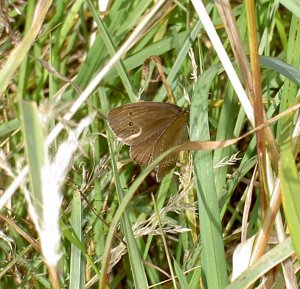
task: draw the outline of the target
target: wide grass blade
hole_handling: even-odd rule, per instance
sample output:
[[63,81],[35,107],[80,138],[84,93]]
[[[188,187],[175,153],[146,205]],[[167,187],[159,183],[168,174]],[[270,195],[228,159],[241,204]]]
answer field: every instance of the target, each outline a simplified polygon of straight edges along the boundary
[[247,288],[267,272],[273,268],[278,264],[286,259],[293,254],[294,250],[292,244],[291,239],[286,239],[283,243],[279,244],[264,255],[257,262],[238,277],[238,278],[225,288],[228,289],[236,289]]
[[281,157],[280,161],[279,174],[281,181],[282,200],[288,226],[293,242],[294,247],[299,259],[300,259],[300,202],[300,185],[297,167],[296,166],[293,153],[291,147],[287,144],[281,152]]
[[[70,271],[70,282],[69,289],[76,289],[83,288],[85,283],[85,261],[81,249],[74,244],[71,244],[71,248]],[[80,192],[76,191],[74,193],[72,207],[71,222],[74,232],[82,243],[82,204]]]
[[42,171],[46,161],[46,151],[44,134],[36,103],[26,101],[22,101],[21,106],[22,114],[22,127],[25,143],[25,147],[29,171],[30,180],[31,188],[30,192],[31,196],[32,204],[36,213],[38,217],[38,222],[41,222],[43,219],[43,209],[44,207],[42,193],[43,188]]
[[[146,275],[139,250],[135,239],[132,230],[131,224],[129,218],[129,210],[125,210],[122,217],[121,221],[124,232],[130,263],[131,269],[132,271],[135,288],[141,288],[139,289],[147,288],[148,286]],[[121,203],[121,200],[124,199],[124,191],[123,193],[121,182],[119,178],[111,141],[109,141],[109,147],[111,151],[112,161],[112,165],[115,178],[116,186],[116,190],[118,195],[119,203]],[[102,274],[107,274],[103,270]]]
[[[207,288],[224,288],[228,283],[227,268],[224,249],[221,226],[220,215],[218,200],[215,184],[213,164],[212,159],[212,152],[206,151],[198,151],[194,153],[194,162],[197,194],[198,200],[200,228],[202,244],[202,256],[201,261],[203,276],[203,280],[205,280]],[[210,85],[219,70],[216,68],[208,70],[201,75],[196,84],[192,99],[191,112],[191,140],[210,140],[209,134],[208,109],[208,98]]]

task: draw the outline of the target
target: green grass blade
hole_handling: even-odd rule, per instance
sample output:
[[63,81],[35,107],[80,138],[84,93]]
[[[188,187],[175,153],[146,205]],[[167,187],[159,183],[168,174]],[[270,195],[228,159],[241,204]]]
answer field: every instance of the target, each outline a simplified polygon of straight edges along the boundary
[[[293,148],[293,142],[292,137],[294,128],[293,125],[293,115],[289,115],[282,118],[278,121],[277,132],[277,136],[280,147],[281,154],[280,163],[280,175],[282,178],[281,182],[282,192],[282,198],[288,224],[298,257],[300,257],[300,249],[299,242],[300,238],[299,229],[300,220],[299,207],[299,182],[297,169],[293,155],[293,149],[299,150],[297,147]],[[293,15],[289,34],[288,49],[287,62],[294,66],[299,67],[300,63],[300,26],[299,19]],[[296,102],[296,98],[298,91],[298,87],[291,80],[286,79],[283,85],[280,106],[280,112],[284,111]]]
[[282,198],[283,206],[285,213],[288,226],[295,249],[299,260],[300,258],[300,200],[300,184],[298,174],[298,172],[291,147],[287,144],[283,150],[281,151],[281,155],[279,171],[281,182]]
[[[95,8],[91,2],[92,1],[88,1],[88,4],[92,12],[94,17],[102,36],[107,49],[112,57],[116,52],[113,42],[104,24],[98,15]],[[122,60],[119,60],[115,65],[116,68],[125,88],[128,95],[131,101],[131,102],[135,102],[136,98],[136,93],[130,82]]]
[[23,38],[23,39],[16,47],[12,52],[10,56],[6,62],[2,67],[0,71],[0,80],[1,78],[0,87],[0,96],[6,90],[7,86],[11,80],[13,75],[19,67],[27,55],[30,48],[33,44],[42,26],[45,17],[52,2],[53,1],[47,0],[49,1],[39,1],[39,5],[36,6],[35,17],[33,18],[35,22],[31,26],[29,30]]
[[[207,288],[223,288],[228,284],[227,267],[225,258],[224,247],[222,236],[220,216],[213,169],[212,152],[208,151],[198,151],[193,153],[196,181],[196,186],[198,201],[201,238],[202,242],[202,256],[201,260],[203,276],[203,280],[205,280]],[[218,67],[213,67],[201,75],[196,84],[192,100],[191,111],[191,140],[209,140],[208,108],[208,99],[209,91],[212,81],[219,71]]]
[[[76,289],[83,288],[85,283],[85,262],[83,258],[81,250],[75,245],[71,243],[70,266],[70,280],[69,289]],[[82,230],[81,226],[82,222],[82,211],[81,196],[79,191],[75,191],[74,193],[72,205],[71,222],[74,231],[78,237],[81,242],[82,240]]]
[[[124,61],[124,65],[126,70],[131,70],[142,65],[146,59],[152,56],[153,56],[153,51],[155,51],[155,55],[161,55],[167,52],[172,50],[174,47],[175,37],[165,37],[165,38],[155,43],[149,45],[140,51],[132,55],[127,57]],[[178,33],[177,38],[178,45],[182,45],[188,36],[190,34],[189,33],[185,31],[183,32]],[[118,76],[115,69],[113,69],[106,75],[105,80],[111,80]],[[158,97],[154,100],[159,100],[160,98]]]
[[[226,89],[224,102],[222,106],[219,118],[218,126],[217,131],[216,140],[220,140],[229,139],[233,137],[234,126],[236,125],[236,119],[238,112],[237,100],[233,92],[232,86],[230,85]],[[215,177],[217,194],[219,199],[223,188],[226,181],[227,176],[228,166],[223,166],[215,169]],[[214,152],[213,160],[214,166],[220,163],[222,159],[230,157],[233,150],[232,146],[227,148],[221,149]]]
[[300,70],[297,68],[279,59],[274,57],[260,56],[260,63],[274,70],[284,76],[288,78],[292,81],[297,85],[299,86],[300,84]]
[[47,204],[43,204],[42,191],[42,169],[45,163],[45,157],[46,153],[45,149],[45,141],[44,134],[36,103],[25,101],[21,101],[21,107],[22,131],[23,131],[26,154],[27,162],[28,162],[31,190],[30,190],[32,202],[36,212],[38,214],[39,220],[43,220],[43,207]]
[[[143,265],[141,255],[138,248],[136,241],[133,234],[132,229],[127,210],[125,210],[121,219],[125,237],[126,237],[126,242],[130,264],[132,272],[135,288],[143,289],[148,287],[148,284],[144,266]],[[111,152],[112,165],[115,178],[116,190],[118,195],[119,203],[124,199],[124,194],[122,189],[123,187],[119,178],[118,174],[111,141],[108,140],[109,147]]]
[[15,130],[20,127],[20,123],[18,119],[16,118],[11,120],[10,120],[1,124],[0,127],[0,137],[2,137],[8,134],[9,134]]
[[236,289],[247,288],[267,272],[286,259],[293,254],[294,250],[293,248],[291,239],[287,239],[269,251],[258,260],[253,266],[248,269],[229,285],[224,288],[229,289]]
[[299,1],[295,0],[279,0],[280,3],[288,9],[289,9],[291,13],[292,13],[299,18],[300,18],[300,5]]
[[[196,38],[200,31],[202,27],[201,21],[198,21],[195,25],[191,31],[187,36],[184,42],[176,60],[174,63],[172,68],[167,78],[167,80],[170,86],[172,91],[174,91],[175,90],[177,81],[176,82],[176,77],[178,74],[179,70],[180,70],[185,59],[193,42]],[[163,86],[157,95],[154,100],[157,101],[162,101],[166,93],[165,87]]]
[[[300,26],[299,19],[295,17],[292,17],[291,26],[290,26],[288,46],[287,59],[287,63],[296,67],[299,67],[300,63]],[[295,103],[298,90],[297,85],[288,79],[286,79],[283,86],[280,104],[279,113],[284,111]],[[293,121],[293,116],[290,115],[285,117],[278,120],[277,132],[277,136],[279,144],[279,146],[283,144],[286,140],[290,138],[292,129]]]
[[182,271],[180,266],[176,261],[175,259],[174,261],[174,269],[180,285],[180,288],[184,289],[188,289],[190,288],[185,276]]
[[60,31],[58,40],[56,45],[56,49],[58,52],[61,48],[70,30],[72,29],[74,22],[78,15],[78,13],[81,8],[82,4],[85,1],[83,0],[76,0],[72,5],[70,10],[68,12],[65,19]]
[[[105,279],[104,272],[108,265],[105,261],[110,253],[111,244],[113,240],[116,229],[121,218],[134,194],[137,190],[148,174],[167,156],[171,151],[171,149],[161,154],[159,157],[158,157],[150,164],[145,168],[132,184],[129,188],[127,192],[123,197],[115,214],[110,225],[109,231],[107,236],[105,248],[103,255],[103,259],[101,277],[101,283]],[[114,175],[117,175],[116,165],[114,160],[114,154],[112,154],[112,160],[114,164],[113,167]],[[111,138],[108,138],[109,143]]]

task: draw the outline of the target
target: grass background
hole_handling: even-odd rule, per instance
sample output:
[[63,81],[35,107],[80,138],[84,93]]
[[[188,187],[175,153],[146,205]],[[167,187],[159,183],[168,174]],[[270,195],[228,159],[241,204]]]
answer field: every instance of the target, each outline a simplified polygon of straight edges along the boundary
[[[237,137],[252,128],[243,102],[238,99],[216,52],[221,47],[214,47],[197,14],[191,1],[166,2],[145,24],[144,28],[135,37],[130,38],[152,9],[163,1],[112,1],[105,12],[99,12],[98,2],[90,1],[30,1],[6,1],[0,8],[1,49],[0,92],[1,197],[0,288],[247,288],[251,285],[269,288],[298,288],[299,227],[298,132],[298,114],[289,114],[270,126],[280,154],[271,162],[258,156],[255,135],[245,138],[234,146],[213,151],[197,151],[183,156],[184,161],[176,170],[180,175],[172,173],[158,184],[152,171],[156,164],[141,168],[129,160],[128,147],[117,145],[105,122],[105,114],[113,107],[136,101],[140,91],[144,89],[141,99],[167,101],[165,86],[151,82],[149,89],[145,84],[149,78],[143,76],[144,63],[152,56],[160,56],[165,73],[178,105],[190,108],[190,140],[222,140]],[[261,98],[254,108],[263,107],[269,120],[298,102],[299,71],[299,4],[295,1],[264,1],[255,3],[261,89]],[[231,2],[231,8],[243,43],[239,50],[251,55],[253,39],[248,34],[251,1]],[[227,25],[214,2],[208,2],[206,8],[228,55],[239,75],[243,75],[226,32]],[[121,48],[124,55],[111,70],[104,71]],[[231,276],[250,262],[252,266],[233,282]],[[265,192],[267,207],[261,206],[261,196]],[[264,144],[258,151],[270,153],[269,147]],[[83,94],[89,97],[74,108]],[[238,248],[242,248],[235,259],[231,259]],[[130,49],[123,49],[123,44],[129,42]],[[151,61],[151,69],[157,70]]]

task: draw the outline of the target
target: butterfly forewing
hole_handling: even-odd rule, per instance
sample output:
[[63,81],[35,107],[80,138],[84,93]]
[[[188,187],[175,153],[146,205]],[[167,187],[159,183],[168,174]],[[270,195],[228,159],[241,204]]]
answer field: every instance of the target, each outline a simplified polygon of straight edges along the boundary
[[141,102],[139,103],[130,104],[115,108],[110,111],[107,117],[109,125],[119,139],[120,138],[125,144],[132,145],[142,143],[149,139],[153,140],[160,136],[165,129],[175,118],[181,114],[181,109],[174,105],[166,103],[146,102]]

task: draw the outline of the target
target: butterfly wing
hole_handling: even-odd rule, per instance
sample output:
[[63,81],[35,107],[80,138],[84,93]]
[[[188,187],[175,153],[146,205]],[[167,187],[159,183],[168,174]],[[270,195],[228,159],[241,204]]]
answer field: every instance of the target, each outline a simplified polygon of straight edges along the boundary
[[[188,134],[187,125],[189,113],[183,110],[179,107],[173,104],[157,102],[139,102],[118,107],[111,110],[107,116],[108,124],[117,137],[121,139],[125,144],[130,145],[130,156],[135,162],[142,165],[146,165],[163,152],[170,148],[182,143],[188,139]],[[178,154],[174,153],[165,158],[156,169],[156,175],[158,182],[172,168],[175,166]]]
[[138,164],[143,165],[147,165],[152,161],[153,157],[153,151],[155,146],[155,142],[151,142],[150,141],[135,145],[131,145],[130,148],[130,156],[133,161]]
[[125,144],[134,145],[144,144],[148,140],[154,142],[172,122],[177,117],[181,114],[181,108],[173,104],[156,102],[139,102],[118,107],[111,110],[107,116],[108,124],[117,137],[121,139]]
[[[189,113],[186,111],[184,111],[169,125],[161,135],[156,144],[153,153],[153,157],[154,159],[167,150],[175,146],[179,145],[183,143],[189,139],[188,130],[188,125],[187,127],[189,117]],[[156,169],[156,177],[158,182],[175,166],[179,153],[175,152],[170,154],[160,162]]]

